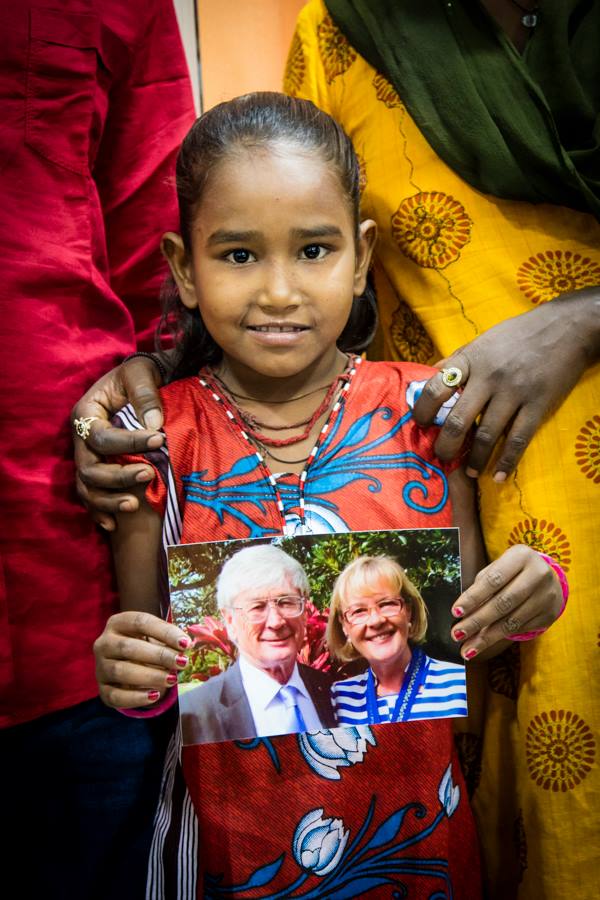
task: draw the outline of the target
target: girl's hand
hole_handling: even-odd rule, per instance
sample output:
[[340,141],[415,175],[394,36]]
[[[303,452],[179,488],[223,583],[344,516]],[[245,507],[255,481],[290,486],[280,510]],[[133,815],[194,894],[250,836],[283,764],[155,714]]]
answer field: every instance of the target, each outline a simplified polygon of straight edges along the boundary
[[117,708],[151,707],[177,682],[177,672],[186,667],[187,659],[183,651],[191,646],[190,638],[180,628],[148,613],[136,611],[114,614],[108,621],[102,635],[95,641],[96,674],[101,699],[106,705]]
[[563,605],[562,589],[557,575],[537,552],[525,545],[515,545],[506,550],[500,557],[478,573],[473,583],[458,599],[452,609],[453,614],[461,620],[452,628],[452,638],[462,643],[461,655],[468,660],[480,655],[492,656],[506,648],[509,636],[550,626],[559,615]]

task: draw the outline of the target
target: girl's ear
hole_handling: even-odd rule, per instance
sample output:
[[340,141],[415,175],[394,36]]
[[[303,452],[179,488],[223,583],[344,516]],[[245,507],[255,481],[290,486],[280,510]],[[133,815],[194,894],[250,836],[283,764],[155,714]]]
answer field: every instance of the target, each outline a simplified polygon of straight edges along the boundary
[[374,248],[377,235],[377,227],[375,221],[370,219],[366,219],[359,224],[359,234],[357,242],[356,263],[354,281],[354,296],[360,296],[365,292],[367,275],[369,268]]
[[174,279],[176,283],[181,301],[188,309],[194,309],[198,305],[192,271],[191,260],[184,246],[181,236],[173,232],[168,232],[163,235],[161,242],[161,250],[167,261]]

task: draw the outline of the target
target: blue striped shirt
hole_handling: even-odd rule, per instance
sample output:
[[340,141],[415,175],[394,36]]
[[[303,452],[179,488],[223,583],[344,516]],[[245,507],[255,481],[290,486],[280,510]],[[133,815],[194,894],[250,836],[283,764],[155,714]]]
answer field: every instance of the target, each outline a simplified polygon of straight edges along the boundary
[[[467,716],[466,674],[464,665],[433,659],[425,656],[427,668],[424,681],[412,705],[406,712],[404,721]],[[332,685],[332,699],[338,723],[344,725],[373,724],[369,719],[367,704],[367,671],[358,675]],[[382,722],[390,721],[398,695],[377,697],[378,711]]]

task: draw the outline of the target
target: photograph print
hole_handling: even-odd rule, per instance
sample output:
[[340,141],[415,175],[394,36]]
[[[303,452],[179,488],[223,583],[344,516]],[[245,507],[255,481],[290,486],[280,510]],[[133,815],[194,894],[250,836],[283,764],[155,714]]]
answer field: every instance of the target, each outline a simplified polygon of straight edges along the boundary
[[193,640],[187,667],[179,676],[179,702],[184,744],[238,740],[346,726],[398,723],[467,715],[466,672],[456,643],[450,639],[451,605],[461,592],[459,534],[456,528],[361,532],[180,545],[168,548],[170,593],[173,619]]

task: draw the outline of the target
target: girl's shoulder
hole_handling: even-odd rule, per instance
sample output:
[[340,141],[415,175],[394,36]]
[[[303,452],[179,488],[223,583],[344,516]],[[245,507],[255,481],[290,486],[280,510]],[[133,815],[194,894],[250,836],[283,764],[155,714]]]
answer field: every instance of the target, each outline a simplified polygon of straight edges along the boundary
[[196,419],[203,416],[211,401],[207,389],[202,387],[198,375],[177,380],[170,383],[160,389],[160,395],[163,406],[165,429],[174,422],[190,418]]
[[[433,367],[414,362],[373,361],[362,360],[359,367],[362,384],[368,384],[370,393],[374,396],[380,395],[389,404],[397,403],[406,408],[412,410],[427,381],[439,370]],[[442,405],[433,422],[434,426],[441,426],[459,397],[456,392],[451,398]]]

